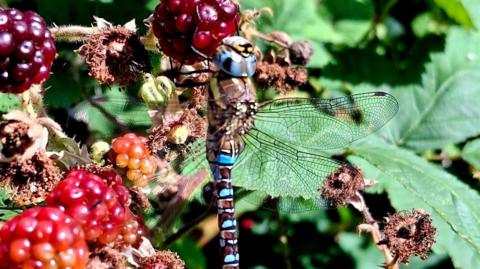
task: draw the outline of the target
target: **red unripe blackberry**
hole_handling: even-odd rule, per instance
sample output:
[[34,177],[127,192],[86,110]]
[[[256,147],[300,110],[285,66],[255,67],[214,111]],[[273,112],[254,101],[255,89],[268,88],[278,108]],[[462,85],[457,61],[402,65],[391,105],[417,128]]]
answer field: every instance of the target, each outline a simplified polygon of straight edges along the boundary
[[114,241],[120,233],[121,229],[125,222],[127,208],[122,203],[115,190],[104,183],[104,179],[96,175],[80,170],[73,170],[67,174],[66,178],[56,186],[46,200],[48,206],[57,207],[67,214],[71,216],[80,223],[85,232],[86,240],[92,242],[96,242],[102,245],[107,244]]
[[180,62],[187,64],[191,64],[203,60],[202,54],[209,57],[213,54],[218,46],[224,38],[235,34],[240,19],[238,7],[230,0],[162,0],[155,10],[151,28],[158,39],[162,50],[164,54]]
[[29,209],[5,223],[0,230],[0,268],[10,269],[23,268],[47,268],[70,269],[84,269],[88,261],[89,254],[83,231],[79,224],[72,218],[56,208],[47,207]]
[[15,9],[0,9],[0,91],[10,93],[20,93],[28,89],[33,84],[39,84],[45,81],[50,75],[51,66],[56,56],[56,50],[53,37],[42,17],[32,11],[28,11],[23,13]]
[[154,156],[152,156],[146,144],[146,138],[144,137],[138,136],[133,133],[128,133],[121,137],[115,139],[112,143],[112,147],[110,153],[108,154],[111,162],[117,167],[123,170],[127,178],[133,185],[142,187],[148,184],[153,177],[157,169],[157,162]]

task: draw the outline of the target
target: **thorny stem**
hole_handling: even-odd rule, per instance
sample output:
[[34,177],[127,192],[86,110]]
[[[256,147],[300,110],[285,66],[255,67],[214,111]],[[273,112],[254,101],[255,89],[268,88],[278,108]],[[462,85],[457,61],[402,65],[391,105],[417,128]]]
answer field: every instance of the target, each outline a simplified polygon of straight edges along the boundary
[[288,48],[288,44],[286,44],[269,36],[265,34],[260,32],[253,28],[249,28],[244,30],[246,36],[252,36],[260,39],[274,44],[278,46],[283,49],[287,49]]
[[201,222],[206,219],[210,215],[212,211],[211,210],[207,210],[201,215],[189,223],[184,226],[175,233],[169,237],[163,242],[162,247],[163,249],[167,249],[171,247],[172,244],[185,235],[189,233]]
[[99,33],[99,29],[96,27],[89,27],[74,25],[69,25],[67,26],[54,26],[49,29],[52,33],[57,41],[74,42],[82,42],[88,40],[90,36],[94,34]]
[[288,245],[288,239],[286,235],[286,232],[284,224],[281,219],[278,209],[276,210],[275,211],[275,216],[277,220],[279,227],[279,241],[281,245],[282,249],[282,255],[284,260],[285,266],[286,269],[293,269],[290,257]]
[[[380,249],[383,253],[385,258],[386,264],[385,269],[398,269],[400,268],[397,262],[397,257],[394,258],[386,245],[381,245],[377,244],[382,240],[382,234],[381,234],[378,222],[373,217],[370,212],[368,207],[365,202],[364,197],[360,194],[358,194],[358,199],[359,197],[362,210],[358,210],[363,214],[366,223],[358,226],[359,233],[366,231],[370,233],[374,242],[378,249]],[[354,207],[357,209],[359,207]]]

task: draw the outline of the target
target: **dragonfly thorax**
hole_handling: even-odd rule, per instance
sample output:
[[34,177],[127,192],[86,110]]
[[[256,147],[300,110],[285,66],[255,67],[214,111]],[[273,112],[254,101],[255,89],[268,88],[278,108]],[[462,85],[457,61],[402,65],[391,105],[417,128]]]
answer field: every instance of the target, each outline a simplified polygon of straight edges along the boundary
[[232,136],[241,136],[247,133],[254,125],[254,117],[258,110],[258,106],[256,102],[242,102],[236,104],[230,108],[225,111],[224,116],[221,120],[226,123],[226,130],[225,134]]

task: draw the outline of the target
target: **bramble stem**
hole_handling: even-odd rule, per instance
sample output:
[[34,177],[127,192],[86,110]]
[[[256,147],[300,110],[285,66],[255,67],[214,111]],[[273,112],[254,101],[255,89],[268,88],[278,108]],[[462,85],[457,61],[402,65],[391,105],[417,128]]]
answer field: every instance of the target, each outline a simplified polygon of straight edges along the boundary
[[253,28],[249,28],[244,30],[246,36],[252,36],[260,39],[274,44],[278,46],[283,49],[287,49],[288,48],[288,44],[286,44],[269,36],[265,34],[260,32]]
[[212,212],[211,210],[207,210],[201,215],[192,221],[181,228],[174,234],[169,237],[163,242],[162,247],[164,249],[169,249],[172,244],[185,235],[193,230],[195,227],[209,216],[210,216]]
[[[386,245],[379,245],[378,243],[382,240],[382,236],[378,222],[373,217],[370,212],[368,207],[365,202],[364,197],[360,194],[356,195],[360,200],[362,210],[359,210],[364,217],[366,224],[360,224],[356,229],[360,232],[365,231],[371,234],[373,240],[378,249],[381,250],[385,258],[386,265],[385,269],[398,269],[400,268],[396,257],[393,257],[389,249]],[[356,205],[355,207],[357,210],[358,208]]]
[[53,34],[56,41],[73,42],[82,42],[88,40],[90,36],[94,34],[99,33],[99,29],[96,27],[89,27],[74,25],[69,25],[67,26],[54,26],[49,29]]

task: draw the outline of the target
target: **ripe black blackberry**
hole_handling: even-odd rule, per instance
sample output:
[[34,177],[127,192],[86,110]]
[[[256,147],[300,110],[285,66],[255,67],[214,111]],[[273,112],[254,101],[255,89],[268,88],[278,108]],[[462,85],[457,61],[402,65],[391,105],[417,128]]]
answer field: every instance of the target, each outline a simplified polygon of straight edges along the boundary
[[0,91],[10,93],[20,93],[28,89],[33,84],[39,84],[45,81],[49,77],[51,66],[56,55],[56,50],[53,37],[42,17],[32,11],[28,11],[23,13],[15,9],[0,9]]

